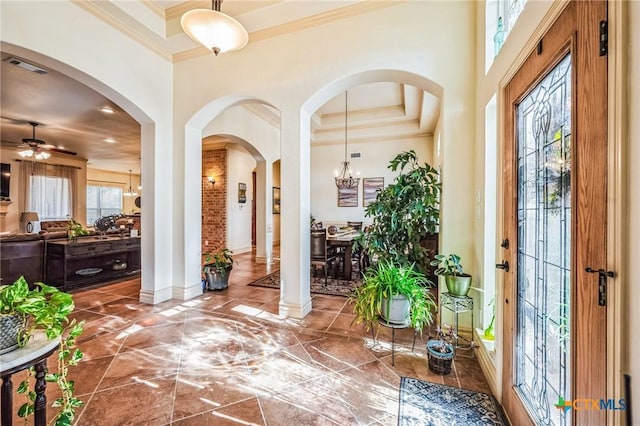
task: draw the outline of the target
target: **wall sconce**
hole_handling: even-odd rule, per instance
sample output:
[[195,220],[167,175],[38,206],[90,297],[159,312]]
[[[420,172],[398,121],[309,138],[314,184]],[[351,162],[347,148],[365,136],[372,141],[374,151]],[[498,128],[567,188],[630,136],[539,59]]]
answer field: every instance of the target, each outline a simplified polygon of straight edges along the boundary
[[215,184],[215,178],[212,176],[208,176],[207,178],[209,182],[212,186]]

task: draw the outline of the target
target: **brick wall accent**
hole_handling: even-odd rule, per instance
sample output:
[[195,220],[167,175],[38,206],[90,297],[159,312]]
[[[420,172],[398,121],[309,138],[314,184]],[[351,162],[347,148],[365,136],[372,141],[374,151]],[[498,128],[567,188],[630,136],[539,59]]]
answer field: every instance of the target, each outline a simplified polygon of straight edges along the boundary
[[[227,195],[227,173],[228,157],[226,148],[221,149],[205,150],[202,154],[202,169],[203,173],[202,180],[202,239],[201,244],[203,252],[222,248],[226,246],[226,235],[227,213],[226,205]],[[206,177],[213,176],[215,179],[215,184],[211,185]],[[209,245],[204,245],[207,240]]]

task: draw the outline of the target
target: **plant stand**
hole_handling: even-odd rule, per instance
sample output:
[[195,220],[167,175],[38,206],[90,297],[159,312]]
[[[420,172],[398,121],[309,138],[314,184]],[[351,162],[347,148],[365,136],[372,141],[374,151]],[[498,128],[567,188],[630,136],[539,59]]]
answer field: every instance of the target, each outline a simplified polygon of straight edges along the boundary
[[[395,366],[395,333],[396,329],[401,329],[410,328],[411,326],[409,322],[401,324],[390,323],[383,319],[379,317],[378,322],[380,325],[391,329],[392,335],[391,344],[392,342],[392,366]],[[413,343],[412,348],[412,353],[415,348],[416,332],[414,329]],[[371,326],[374,347],[376,343],[376,339],[374,335],[374,330]]]
[[12,374],[34,366],[36,372],[34,425],[39,426],[46,426],[46,408],[47,404],[45,392],[46,388],[46,382],[44,379],[47,370],[46,365],[47,358],[51,355],[58,349],[60,342],[59,338],[48,340],[44,332],[36,332],[33,336],[33,340],[26,346],[0,356],[0,376],[2,377],[1,400],[1,425],[11,426],[13,417],[13,385],[11,379]]
[[[474,345],[473,336],[473,312],[474,302],[472,298],[468,296],[455,296],[445,291],[441,296],[440,313],[444,307],[454,313],[454,322],[455,344],[455,348],[466,350],[473,349]],[[467,338],[458,335],[458,314],[462,312],[471,312],[471,340],[465,339]],[[465,345],[459,345],[459,339],[462,339],[469,343]],[[442,316],[440,316],[440,326],[442,326]],[[473,358],[473,351],[471,355]]]

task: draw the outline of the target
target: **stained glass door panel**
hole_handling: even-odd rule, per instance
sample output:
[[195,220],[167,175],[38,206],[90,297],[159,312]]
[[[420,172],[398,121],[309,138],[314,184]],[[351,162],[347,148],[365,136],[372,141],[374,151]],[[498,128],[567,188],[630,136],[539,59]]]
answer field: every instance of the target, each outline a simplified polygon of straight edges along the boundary
[[570,425],[570,414],[553,406],[562,398],[571,399],[570,357],[571,270],[571,226],[572,208],[571,185],[571,87],[571,57],[568,53],[529,93],[518,105],[516,110],[517,182],[518,247],[517,256],[517,307],[515,361],[515,388],[536,423],[543,425]]

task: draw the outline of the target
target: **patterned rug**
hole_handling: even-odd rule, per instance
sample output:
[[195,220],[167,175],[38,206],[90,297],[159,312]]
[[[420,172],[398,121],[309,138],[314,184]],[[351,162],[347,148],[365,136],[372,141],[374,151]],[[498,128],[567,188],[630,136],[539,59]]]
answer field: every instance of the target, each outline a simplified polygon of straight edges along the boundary
[[[324,277],[311,277],[311,293],[332,295],[348,297],[353,290],[362,283],[360,280],[352,280],[350,281],[328,278],[326,286],[325,283]],[[277,271],[250,283],[249,286],[253,286],[273,288],[280,288],[280,271]]]
[[401,377],[400,398],[398,421],[398,426],[439,426],[462,425],[469,426],[508,425],[502,413],[502,409],[493,396],[483,393],[443,385],[406,377]]

